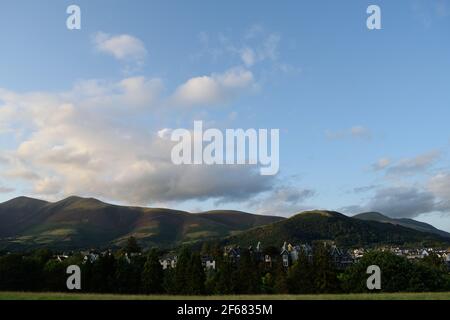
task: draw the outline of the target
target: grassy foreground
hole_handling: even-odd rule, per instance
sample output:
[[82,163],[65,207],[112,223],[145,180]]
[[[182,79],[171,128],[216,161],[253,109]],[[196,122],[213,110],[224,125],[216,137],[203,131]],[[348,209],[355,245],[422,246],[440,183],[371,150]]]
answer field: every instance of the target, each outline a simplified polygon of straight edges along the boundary
[[158,295],[123,295],[101,294],[82,294],[60,293],[37,293],[15,292],[0,292],[0,300],[450,300],[450,292],[434,293],[384,293],[362,294],[335,294],[313,295],[246,295],[224,296],[180,296]]

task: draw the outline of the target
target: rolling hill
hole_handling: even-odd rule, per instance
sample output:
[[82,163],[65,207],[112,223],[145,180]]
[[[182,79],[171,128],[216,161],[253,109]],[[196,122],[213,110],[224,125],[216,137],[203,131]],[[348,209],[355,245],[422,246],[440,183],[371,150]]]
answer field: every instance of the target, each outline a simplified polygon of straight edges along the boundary
[[20,197],[0,204],[0,249],[18,250],[43,246],[58,249],[72,249],[101,248],[122,245],[130,236],[134,236],[144,246],[157,246],[163,248],[168,248],[209,239],[225,239],[223,243],[232,243],[244,245],[256,244],[260,240],[266,245],[280,246],[285,240],[294,243],[318,240],[332,240],[343,246],[387,244],[426,243],[449,243],[450,239],[445,232],[428,225],[414,221],[394,220],[379,214],[371,213],[350,217],[331,211],[310,211],[298,214],[288,219],[272,216],[265,216],[230,210],[220,210],[196,213],[160,208],[127,207],[109,204],[92,198],[71,197],[55,203],[24,197]]
[[369,221],[376,221],[385,223],[389,223],[394,225],[398,225],[409,228],[419,231],[433,233],[445,237],[450,238],[450,233],[440,230],[429,224],[421,222],[411,219],[402,218],[398,219],[388,217],[380,213],[376,212],[368,212],[362,213],[352,217],[362,220]]
[[224,241],[228,244],[238,244],[242,246],[253,245],[259,241],[266,245],[281,246],[284,241],[292,243],[309,243],[316,240],[329,240],[334,241],[337,245],[349,247],[356,246],[368,246],[386,244],[394,244],[398,245],[411,244],[446,244],[450,243],[450,239],[433,233],[419,231],[399,225],[353,218],[344,215],[337,212],[329,211],[308,211],[296,215],[288,219],[264,226],[258,227],[238,235],[232,236]]
[[70,197],[58,202],[52,203],[25,197],[19,197],[4,203],[0,204],[0,248],[21,249],[42,246],[65,249],[75,249],[119,245],[129,237],[134,236],[145,246],[171,247],[184,243],[212,238],[226,237],[247,229],[279,221],[284,218],[276,217],[255,215],[237,211],[213,211],[195,214],[177,210],[120,206],[108,204],[92,198]]

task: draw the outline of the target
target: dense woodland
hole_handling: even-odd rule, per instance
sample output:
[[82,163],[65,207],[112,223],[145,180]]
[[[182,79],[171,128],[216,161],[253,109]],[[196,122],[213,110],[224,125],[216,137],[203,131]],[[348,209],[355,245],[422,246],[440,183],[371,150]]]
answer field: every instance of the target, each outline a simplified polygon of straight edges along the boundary
[[[221,294],[290,294],[367,292],[366,283],[367,277],[366,270],[369,265],[379,265],[382,271],[382,292],[397,292],[450,291],[450,276],[447,268],[441,259],[433,255],[416,262],[412,262],[388,252],[373,251],[368,253],[358,262],[344,270],[337,270],[330,257],[329,250],[325,245],[315,245],[311,257],[303,253],[291,267],[285,268],[280,259],[275,258],[270,268],[258,259],[249,250],[242,250],[239,262],[233,261],[223,255],[223,251],[220,247],[214,246],[203,248],[201,252],[184,247],[179,250],[176,268],[163,270],[160,261],[161,253],[156,249],[141,253],[141,249],[130,240],[128,245],[119,251],[102,255],[95,262],[85,261],[82,254],[74,254],[62,262],[54,259],[54,253],[46,249],[40,249],[25,254],[12,253],[0,255],[0,291],[44,291],[59,292],[66,291],[66,268],[70,265],[80,265],[82,272],[82,292],[110,293],[208,295]],[[201,254],[206,253],[216,260],[216,270],[204,270],[201,259]]]

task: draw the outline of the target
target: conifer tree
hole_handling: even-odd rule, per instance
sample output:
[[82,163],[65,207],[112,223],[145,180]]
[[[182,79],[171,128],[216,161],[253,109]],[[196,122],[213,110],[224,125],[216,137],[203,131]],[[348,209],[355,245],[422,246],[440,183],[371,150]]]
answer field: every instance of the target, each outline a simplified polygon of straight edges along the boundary
[[188,276],[188,285],[189,293],[195,295],[199,295],[204,294],[205,290],[205,282],[206,278],[204,269],[203,268],[201,258],[198,253],[191,254],[190,269],[190,273]]
[[329,248],[323,244],[319,244],[314,247],[313,254],[314,285],[316,289],[317,293],[334,293],[339,291],[340,283],[339,285],[338,274],[336,268],[333,263]]
[[290,269],[288,273],[287,281],[287,285],[290,293],[299,294],[306,294],[315,292],[314,279],[314,274],[313,267],[307,255],[307,253],[301,250],[298,255],[298,259]]
[[175,290],[174,291],[178,294],[190,294],[189,286],[190,282],[191,266],[191,258],[192,254],[189,248],[183,247],[178,255],[176,267],[174,272],[173,285]]
[[288,285],[287,275],[284,267],[281,261],[275,261],[274,264],[274,292],[278,294],[285,294],[289,292]]
[[236,287],[239,293],[244,294],[255,294],[260,293],[261,287],[262,277],[259,271],[258,264],[253,258],[251,254],[248,250],[243,250],[241,254],[241,258],[239,263],[238,278],[238,283],[236,283]]
[[231,263],[225,259],[219,259],[217,266],[217,271],[214,278],[214,294],[231,294],[235,293],[233,277],[234,270]]
[[142,271],[142,282],[143,292],[149,294],[163,293],[163,278],[164,276],[162,267],[160,263],[157,250],[152,249],[148,255]]

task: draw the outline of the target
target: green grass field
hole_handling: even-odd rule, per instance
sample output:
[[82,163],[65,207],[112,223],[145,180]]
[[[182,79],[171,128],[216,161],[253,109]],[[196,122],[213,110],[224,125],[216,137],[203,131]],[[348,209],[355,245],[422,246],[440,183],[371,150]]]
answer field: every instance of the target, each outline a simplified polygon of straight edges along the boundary
[[44,293],[0,292],[0,300],[450,300],[450,292],[436,293],[384,293],[362,294],[301,295],[256,295],[222,296],[184,296],[152,295],[148,296],[142,295],[122,295],[100,294],[80,294],[58,293]]

